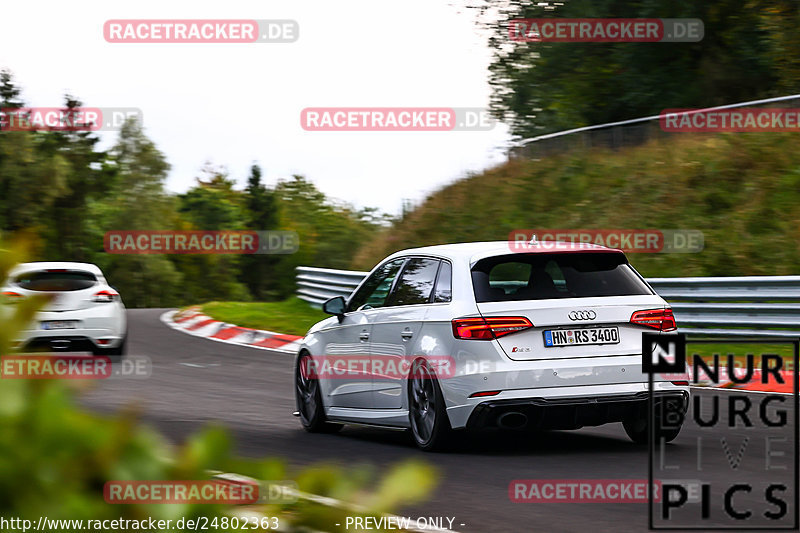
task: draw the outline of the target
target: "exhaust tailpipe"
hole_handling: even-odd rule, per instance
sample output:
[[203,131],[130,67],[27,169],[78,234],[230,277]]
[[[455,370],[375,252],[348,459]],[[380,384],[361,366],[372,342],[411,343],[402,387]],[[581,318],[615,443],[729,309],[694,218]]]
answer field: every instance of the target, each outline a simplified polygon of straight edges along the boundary
[[507,429],[521,429],[527,425],[528,419],[526,415],[520,412],[513,411],[504,413],[497,418],[497,423],[500,428]]
[[57,340],[52,340],[50,343],[51,348],[57,351],[66,350],[71,346],[71,341],[67,339],[59,339]]

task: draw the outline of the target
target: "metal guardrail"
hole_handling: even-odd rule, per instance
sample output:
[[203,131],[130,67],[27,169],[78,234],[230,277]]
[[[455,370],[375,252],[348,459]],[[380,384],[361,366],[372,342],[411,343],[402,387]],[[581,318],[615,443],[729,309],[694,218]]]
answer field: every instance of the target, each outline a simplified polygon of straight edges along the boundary
[[[677,134],[665,132],[659,125],[661,114],[644,117],[576,128],[541,135],[516,141],[509,148],[509,157],[534,158],[571,149],[586,149],[594,147],[605,147],[615,149],[623,147],[640,145],[651,139],[666,137]],[[776,107],[794,107],[800,104],[800,94],[783,96],[736,103],[685,112],[689,114],[700,111],[705,112],[780,104]]]
[[[800,276],[748,276],[736,277],[652,278],[647,280],[655,290],[671,304],[681,332],[696,336],[784,337],[791,338],[800,337]],[[368,273],[357,271],[336,270],[301,266],[297,268],[297,293],[300,298],[318,307],[327,299],[336,296],[348,297]]]
[[762,336],[795,338],[800,337],[800,276],[748,276],[738,277],[653,278],[648,280],[652,287],[671,304],[681,332],[693,335],[717,336],[721,335],[742,336]]
[[335,296],[342,296],[347,298],[369,272],[351,271],[299,266],[297,270],[297,282],[298,288],[297,293],[300,298],[316,306],[321,306],[324,301]]

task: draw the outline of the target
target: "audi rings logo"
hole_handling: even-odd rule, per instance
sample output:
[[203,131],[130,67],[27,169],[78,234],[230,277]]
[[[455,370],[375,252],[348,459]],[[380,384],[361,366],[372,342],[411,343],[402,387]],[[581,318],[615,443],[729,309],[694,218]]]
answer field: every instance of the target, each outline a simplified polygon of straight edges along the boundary
[[577,311],[571,311],[568,315],[570,319],[574,321],[581,320],[594,320],[596,317],[596,313],[591,310],[581,310]]

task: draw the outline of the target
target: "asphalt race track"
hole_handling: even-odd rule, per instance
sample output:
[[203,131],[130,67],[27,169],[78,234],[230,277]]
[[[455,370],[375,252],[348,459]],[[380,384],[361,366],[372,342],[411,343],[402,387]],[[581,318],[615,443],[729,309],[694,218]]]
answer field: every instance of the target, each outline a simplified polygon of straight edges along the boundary
[[[589,531],[647,531],[647,505],[642,503],[511,503],[508,486],[513,479],[648,479],[648,450],[629,441],[620,424],[569,432],[550,432],[537,435],[485,434],[462,439],[454,451],[446,454],[428,454],[417,450],[404,432],[348,427],[337,435],[312,435],[305,432],[293,416],[292,357],[284,354],[215,342],[178,332],[159,322],[164,309],[129,310],[129,355],[147,355],[152,361],[152,377],[142,380],[106,380],[84,396],[84,403],[95,411],[108,412],[133,404],[140,406],[142,418],[177,443],[210,421],[222,422],[232,431],[239,453],[249,456],[282,456],[295,468],[323,461],[351,465],[368,463],[380,469],[410,457],[431,461],[441,472],[440,484],[429,502],[396,512],[404,516],[455,516],[453,528],[460,532]],[[727,485],[745,480],[754,484],[773,474],[764,468],[764,429],[757,427],[727,433],[732,454],[737,455],[742,438],[749,437],[751,443],[737,469],[733,469],[718,443],[703,442],[703,481]],[[697,428],[686,428],[667,451],[690,462],[696,455]],[[752,500],[756,514],[768,508],[759,494],[751,499],[736,497],[742,505]],[[784,429],[789,457],[783,461],[791,468],[792,425]],[[719,495],[710,504],[715,513],[723,507]],[[672,478],[697,478],[675,474]]]

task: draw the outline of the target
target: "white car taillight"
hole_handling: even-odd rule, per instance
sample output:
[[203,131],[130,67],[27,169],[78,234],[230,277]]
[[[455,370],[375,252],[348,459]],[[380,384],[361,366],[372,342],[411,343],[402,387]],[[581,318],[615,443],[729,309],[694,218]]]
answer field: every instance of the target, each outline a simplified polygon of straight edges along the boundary
[[665,332],[677,330],[676,322],[671,308],[662,309],[644,310],[634,312],[631,317],[630,322],[636,324],[653,328]]
[[532,328],[533,324],[525,317],[477,317],[473,318],[464,318],[452,320],[452,326],[454,337],[459,339],[476,340],[491,340],[527,329]]
[[110,303],[114,301],[119,298],[118,293],[108,290],[104,290],[95,294],[92,301],[98,303]]

